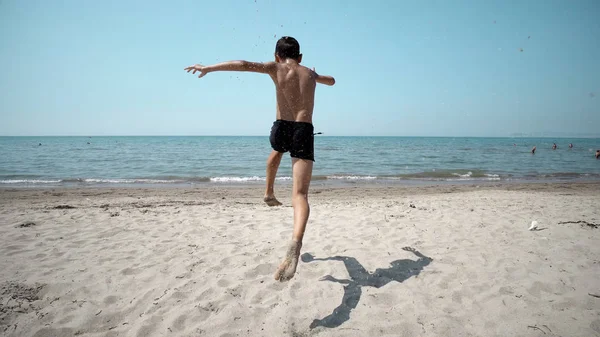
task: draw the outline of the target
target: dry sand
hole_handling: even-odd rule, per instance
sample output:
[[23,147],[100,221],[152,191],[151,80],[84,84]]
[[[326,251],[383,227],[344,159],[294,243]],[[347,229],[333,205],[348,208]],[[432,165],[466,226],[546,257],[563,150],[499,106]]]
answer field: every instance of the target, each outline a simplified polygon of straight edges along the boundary
[[[600,201],[600,184],[594,183],[467,186],[393,187],[313,187],[311,198],[311,215],[296,276],[286,284],[274,281],[273,274],[284,255],[292,230],[289,186],[280,187],[277,194],[284,206],[268,208],[262,201],[262,186],[174,188],[1,189],[0,195],[0,336],[468,336],[600,336]],[[532,219],[539,222],[539,231],[527,231]]]

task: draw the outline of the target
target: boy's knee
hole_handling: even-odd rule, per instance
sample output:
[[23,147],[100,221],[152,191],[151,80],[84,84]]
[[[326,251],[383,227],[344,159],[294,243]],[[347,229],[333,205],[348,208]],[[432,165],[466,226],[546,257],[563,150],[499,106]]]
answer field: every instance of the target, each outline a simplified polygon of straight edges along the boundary
[[308,191],[304,191],[300,190],[298,191],[294,191],[293,196],[293,198],[298,199],[303,199],[307,200],[308,198]]

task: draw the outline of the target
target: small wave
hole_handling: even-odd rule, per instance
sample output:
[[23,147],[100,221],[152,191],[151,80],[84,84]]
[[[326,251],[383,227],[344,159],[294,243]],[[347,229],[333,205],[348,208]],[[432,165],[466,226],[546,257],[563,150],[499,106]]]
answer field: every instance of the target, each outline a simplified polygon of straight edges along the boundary
[[31,179],[9,179],[7,180],[0,180],[0,184],[48,184],[59,183],[62,181],[60,180],[51,180]]
[[330,176],[326,176],[326,179],[337,180],[374,180],[378,178],[375,176],[367,176],[349,175],[334,175]]
[[148,179],[83,179],[83,182],[88,183],[98,183],[121,184],[151,184],[178,183],[185,182],[182,180],[170,180]]
[[452,173],[455,177],[459,177],[456,179],[452,179],[450,178],[445,180],[453,181],[451,180],[500,180],[500,176],[496,174],[487,174],[485,173],[481,174],[477,174],[474,176],[472,171],[463,174],[459,173]]
[[478,170],[435,170],[430,171],[420,172],[414,173],[402,174],[396,177],[402,178],[417,179],[442,179],[453,178],[453,179],[457,177],[462,178],[478,178],[485,177],[485,172]]
[[538,174],[537,177],[555,179],[567,179],[588,178],[599,178],[600,174],[592,173],[584,173],[564,172],[556,172],[558,173]]
[[438,181],[454,181],[477,180],[501,180],[501,177],[497,174],[492,174],[479,170],[432,170],[432,171],[412,173],[381,177],[384,179],[397,180],[415,180]]
[[457,176],[461,178],[470,178],[472,176],[472,172],[470,171],[465,174],[456,173],[452,173],[452,175]]
[[85,179],[79,178],[74,178],[61,180],[61,182],[66,183],[76,183],[99,184],[179,184],[184,183],[205,182],[209,182],[211,178],[203,177],[170,177],[166,178],[89,178]]
[[214,177],[210,178],[211,183],[212,182],[218,182],[222,183],[231,182],[242,182],[259,181],[263,181],[267,179],[256,176],[252,176],[254,177]]
[[[266,177],[251,176],[253,177],[233,177],[229,176],[231,177],[213,177],[209,178],[210,182],[225,183],[232,183],[247,182],[266,181]],[[277,176],[276,181],[287,181],[293,179],[290,177],[278,177]]]
[[80,183],[84,182],[84,179],[76,178],[66,178],[68,179],[63,179],[59,182],[66,183]]
[[145,182],[156,183],[182,183],[186,182],[190,183],[205,182],[210,182],[210,177],[197,177],[175,176],[168,175],[166,176],[150,176],[142,178],[132,178],[137,182],[142,182],[147,183]]

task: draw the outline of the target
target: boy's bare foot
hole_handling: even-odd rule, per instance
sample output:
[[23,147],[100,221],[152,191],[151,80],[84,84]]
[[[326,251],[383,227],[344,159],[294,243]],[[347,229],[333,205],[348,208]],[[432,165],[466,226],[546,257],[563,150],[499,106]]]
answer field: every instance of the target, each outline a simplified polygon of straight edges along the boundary
[[275,197],[276,196],[265,196],[263,200],[269,206],[281,206],[282,204],[282,203],[278,201]]
[[282,282],[290,280],[294,276],[298,262],[298,258],[300,254],[300,251],[302,244],[301,242],[291,241],[289,245],[288,250],[285,257],[283,261],[274,275],[274,279]]

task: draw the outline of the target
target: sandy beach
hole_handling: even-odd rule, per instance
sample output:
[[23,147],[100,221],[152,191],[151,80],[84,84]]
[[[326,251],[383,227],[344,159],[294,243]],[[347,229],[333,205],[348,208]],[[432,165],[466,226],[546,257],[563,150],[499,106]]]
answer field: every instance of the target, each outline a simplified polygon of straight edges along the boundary
[[[272,275],[281,261],[292,232],[292,214],[289,185],[279,186],[276,193],[285,206],[268,208],[262,201],[263,185],[184,188],[90,188],[0,189],[0,336],[432,336],[600,336],[600,183],[535,183],[405,187],[359,186],[316,186],[311,189],[311,214],[297,272],[291,282],[276,282]],[[533,220],[538,222],[537,230],[527,230]]]

